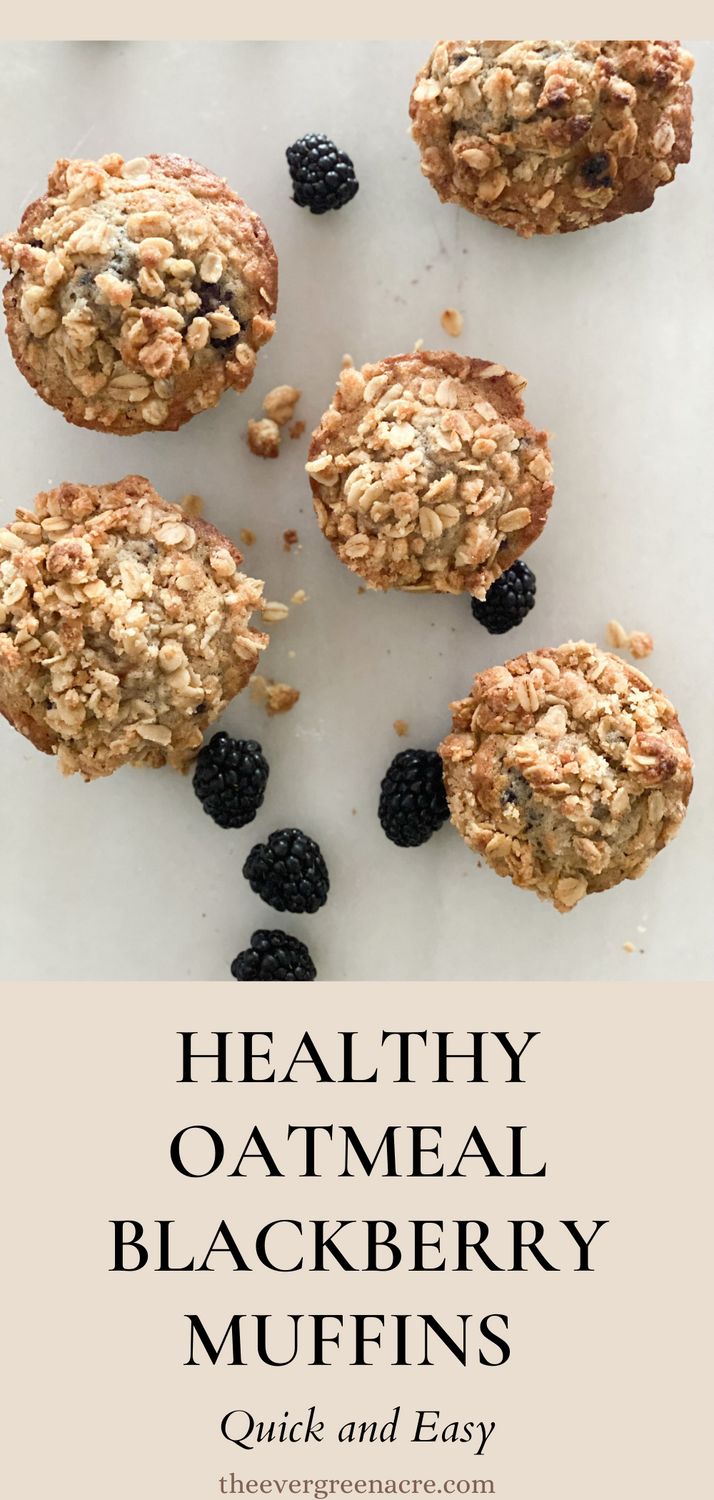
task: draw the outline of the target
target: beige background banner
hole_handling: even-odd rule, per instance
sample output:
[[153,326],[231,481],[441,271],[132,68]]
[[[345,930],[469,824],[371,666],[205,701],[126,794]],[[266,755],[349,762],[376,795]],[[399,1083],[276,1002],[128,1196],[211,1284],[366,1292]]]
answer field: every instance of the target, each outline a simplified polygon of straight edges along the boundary
[[[603,1496],[698,1497],[707,1489],[706,1419],[711,1301],[701,1246],[709,1244],[711,988],[703,985],[319,985],[314,986],[134,985],[4,986],[4,1190],[5,1397],[4,1493],[112,1500],[157,1495],[202,1500],[221,1494],[219,1480],[433,1478],[440,1494],[446,1480],[490,1482],[499,1497],[594,1500]],[[562,1270],[491,1273],[482,1266],[470,1272],[234,1272],[225,1253],[213,1257],[214,1273],[157,1273],[157,1219],[173,1220],[173,1264],[200,1263],[224,1218],[251,1267],[260,1226],[275,1219],[359,1221],[341,1243],[357,1262],[364,1253],[363,1219],[392,1220],[408,1263],[410,1220],[443,1220],[442,1251],[453,1266],[456,1219],[487,1221],[493,1256],[509,1263],[509,1220],[531,1218],[545,1225],[541,1248]],[[271,1313],[275,1341],[285,1338],[285,1314],[341,1313],[346,1323],[330,1369],[309,1369],[307,1352],[283,1371],[257,1363],[253,1336],[246,1333],[246,1368],[188,1368],[187,1313],[198,1314],[218,1343],[233,1314]],[[271,1063],[283,1075],[307,1028],[332,1074],[336,1072],[342,1031],[355,1031],[355,1071],[379,1069],[378,1084],[319,1083],[306,1065],[291,1084],[210,1083],[201,1063],[196,1084],[179,1084],[179,1031],[195,1031],[197,1051],[213,1031],[227,1031],[230,1077],[240,1073],[242,1031],[272,1032]],[[433,1343],[433,1367],[393,1369],[393,1313],[432,1314],[453,1331],[460,1313],[508,1316],[511,1358],[499,1369],[470,1362],[466,1369]],[[440,1125],[443,1178],[341,1177],[340,1127],[351,1123],[373,1150],[387,1125],[398,1125],[398,1162],[408,1170],[409,1125]],[[323,1444],[264,1444],[244,1453],[220,1435],[223,1414],[243,1408],[260,1420],[302,1417],[313,1403],[327,1430]],[[176,1131],[200,1123],[221,1134],[225,1166],[199,1181],[178,1175],[168,1155]],[[545,1178],[489,1177],[477,1160],[461,1179],[447,1176],[475,1125],[504,1173],[509,1169],[509,1126],[524,1125],[524,1167],[548,1166]],[[438,1423],[496,1423],[481,1459],[471,1443],[411,1442],[418,1409],[439,1411]],[[484,1084],[469,1084],[467,1063],[452,1062],[453,1085],[433,1083],[438,1031],[451,1031],[450,1050],[465,1050],[469,1032],[484,1032]],[[113,1218],[143,1222],[151,1263],[139,1274],[111,1274]],[[371,1370],[350,1368],[351,1315],[381,1312],[388,1322]],[[333,1141],[320,1137],[320,1180],[301,1180],[299,1143],[286,1126],[332,1123]],[[341,1422],[387,1420],[400,1407],[397,1441],[349,1446],[335,1439]],[[415,1042],[415,1083],[394,1084],[394,1042],[380,1046],[382,1030],[422,1030],[428,1043]],[[574,1274],[577,1255],[564,1221],[609,1220],[592,1247],[593,1274]],[[256,1124],[286,1176],[267,1180],[259,1162],[246,1162],[242,1179],[230,1175]],[[540,1032],[523,1055],[523,1084],[508,1084],[508,1057],[493,1032],[507,1032],[517,1048],[527,1030]],[[193,1135],[185,1146],[193,1170],[208,1156]],[[291,1230],[274,1240],[275,1256],[296,1253]]]

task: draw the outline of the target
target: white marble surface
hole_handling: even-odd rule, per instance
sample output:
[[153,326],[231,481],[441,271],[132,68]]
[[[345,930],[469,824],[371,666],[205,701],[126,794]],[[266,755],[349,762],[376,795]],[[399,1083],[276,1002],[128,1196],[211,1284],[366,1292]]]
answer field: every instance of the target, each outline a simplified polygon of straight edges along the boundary
[[[172,434],[123,439],[74,430],[32,393],[0,344],[0,492],[3,514],[64,479],[99,482],[143,472],[168,499],[200,491],[209,517],[234,537],[246,526],[258,535],[247,561],[275,599],[305,588],[310,601],[275,628],[264,670],[302,690],[296,710],[272,721],[244,697],[229,707],[224,727],[260,736],[272,768],[267,801],[253,826],[223,833],[205,817],[186,780],[170,772],[124,772],[90,786],[69,780],[6,726],[0,729],[3,846],[0,945],[2,975],[14,979],[221,979],[256,925],[281,925],[241,879],[241,863],[253,841],[286,824],[298,824],[321,840],[333,885],[325,910],[287,925],[308,940],[323,978],[449,979],[704,978],[712,971],[712,479],[709,453],[714,392],[712,260],[714,225],[714,46],[695,43],[695,157],[647,214],[580,234],[528,243],[439,202],[421,175],[406,125],[409,89],[429,43],[359,44],[16,44],[1,47],[0,216],[2,229],[13,227],[57,156],[174,151],[194,156],[224,175],[265,219],[281,259],[278,333],[262,355],[253,388]],[[601,640],[610,616],[655,635],[650,674],[675,699],[699,765],[695,793],[684,831],[645,876],[562,916],[481,868],[449,827],[419,851],[400,851],[384,839],[375,812],[380,776],[399,747],[435,744],[448,724],[447,703],[466,690],[474,672],[519,650],[578,636]],[[339,565],[316,528],[303,469],[305,442],[288,442],[278,462],[264,463],[246,451],[244,427],[274,383],[298,383],[308,432],[328,402],[344,351],[360,362],[414,345],[444,346],[439,313],[449,304],[464,312],[464,334],[453,347],[502,362],[528,376],[528,414],[554,433],[556,496],[547,530],[528,556],[538,576],[538,606],[515,635],[492,639],[472,620],[466,599],[357,595],[357,580]],[[309,129],[325,129],[354,156],[362,189],[340,214],[314,218],[291,203],[284,147]],[[297,527],[303,550],[286,556],[280,540],[285,527]],[[395,738],[395,718],[410,722],[409,739]]]

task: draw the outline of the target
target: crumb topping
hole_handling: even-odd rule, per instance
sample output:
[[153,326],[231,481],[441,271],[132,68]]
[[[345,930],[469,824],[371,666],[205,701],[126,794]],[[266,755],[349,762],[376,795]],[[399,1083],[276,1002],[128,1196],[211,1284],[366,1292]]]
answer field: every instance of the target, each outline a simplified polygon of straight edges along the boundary
[[279,455],[281,438],[280,431],[277,423],[270,418],[250,419],[247,426],[247,441],[251,452],[256,456],[263,458],[275,458]]
[[604,891],[624,879],[639,878],[659,850],[675,835],[684,817],[692,783],[692,763],[684,734],[673,706],[641,672],[595,646],[580,642],[524,655],[476,676],[470,696],[452,705],[453,731],[440,746],[452,820],[464,838],[499,874],[551,901],[559,911],[567,911],[590,892]]
[[422,352],[390,358],[360,369],[344,366],[332,404],[313,436],[307,465],[318,522],[343,562],[375,588],[403,587],[456,593],[467,590],[482,598],[491,584],[542,531],[553,494],[552,467],[545,432],[537,432],[524,417],[520,393],[527,382],[499,365],[443,352]]
[[263,706],[270,717],[282,714],[291,711],[300,698],[300,691],[286,683],[277,682],[272,679],[256,674],[251,683],[251,696],[255,702]]
[[47,194],[27,208],[18,231],[0,240],[0,257],[13,275],[5,293],[9,335],[18,364],[46,401],[61,408],[71,421],[120,433],[176,427],[196,413],[215,404],[229,385],[241,391],[252,379],[258,349],[273,335],[278,263],[263,224],[224,182],[196,163],[174,156],[152,156],[126,162],[116,154],[95,161],[59,159],[49,177]]
[[296,407],[301,395],[300,389],[287,385],[279,385],[269,391],[263,401],[263,409],[267,417],[273,420],[280,427],[286,425],[292,421]]
[[132,476],[112,486],[95,487],[66,484],[37,496],[33,509],[17,509],[15,522],[0,530],[0,711],[40,749],[56,754],[63,773],[81,772],[87,780],[109,774],[123,764],[184,766],[200,747],[204,731],[248,680],[268,639],[249,625],[251,613],[262,605],[262,584],[239,573],[240,552],[214,528],[196,517],[190,524],[179,507],[163,501],[144,478]]
[[450,307],[443,310],[440,321],[443,329],[451,337],[456,338],[460,336],[463,331],[463,316],[457,309]]
[[415,82],[410,105],[413,135],[421,150],[422,170],[444,200],[456,202],[525,236],[573,230],[650,206],[657,187],[672,180],[678,163],[689,160],[691,133],[691,90],[688,84],[695,61],[676,41],[468,41],[440,41]]
[[626,649],[634,659],[644,659],[650,655],[654,648],[653,638],[645,632],[636,630],[628,632],[619,621],[613,619],[608,622],[607,629],[608,643],[616,649]]

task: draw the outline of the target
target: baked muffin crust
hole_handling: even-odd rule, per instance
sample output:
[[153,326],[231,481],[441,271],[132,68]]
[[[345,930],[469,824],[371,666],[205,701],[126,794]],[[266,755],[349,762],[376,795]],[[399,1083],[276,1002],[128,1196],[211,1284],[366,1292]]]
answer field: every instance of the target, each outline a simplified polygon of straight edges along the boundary
[[692,762],[684,734],[673,706],[643,673],[593,645],[569,642],[561,647],[530,652],[475,676],[470,696],[452,705],[453,729],[440,746],[452,820],[466,842],[500,875],[552,902],[560,912],[572,909],[587,893],[604,891],[626,879],[637,879],[682,824],[692,786]]
[[14,523],[0,529],[0,713],[40,750],[55,755],[64,774],[79,772],[88,780],[109,774],[124,764],[185,767],[199,749],[206,729],[251,676],[268,637],[249,628],[250,616],[262,603],[262,584],[239,573],[241,554],[219,531],[198,517],[188,522],[178,507],[163,500],[143,477],[130,476],[116,484],[98,487],[67,484],[37,496],[32,509],[18,509]]
[[277,259],[265,226],[223,180],[190,159],[160,154],[127,162],[116,154],[93,161],[60,159],[49,176],[47,193],[27,207],[17,232],[0,239],[0,257],[13,274],[4,292],[8,334],[16,364],[41,397],[77,425],[119,434],[176,429],[198,412],[216,404],[228,386],[241,391],[253,377],[257,350],[272,336],[277,295]]
[[410,101],[413,135],[421,151],[422,170],[443,201],[452,201],[525,237],[579,229],[648,208],[658,187],[673,180],[677,165],[689,160],[691,144],[691,76],[695,60],[674,41],[440,41],[417,78]]
[[521,392],[527,382],[499,365],[449,352],[421,351],[342,371],[333,401],[313,435],[307,466],[318,522],[340,559],[373,589],[404,588],[484,596],[491,584],[542,531],[554,491],[546,433],[536,431],[525,418]]

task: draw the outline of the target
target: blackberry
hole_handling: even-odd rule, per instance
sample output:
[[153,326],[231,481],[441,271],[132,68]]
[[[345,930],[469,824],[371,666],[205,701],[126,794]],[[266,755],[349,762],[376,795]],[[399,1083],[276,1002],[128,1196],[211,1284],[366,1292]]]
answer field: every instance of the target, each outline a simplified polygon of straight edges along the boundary
[[239,953],[231,965],[231,974],[236,981],[315,981],[316,969],[306,946],[296,938],[280,930],[257,930],[252,934],[250,947]]
[[338,210],[354,197],[359,188],[351,158],[345,153],[339,151],[326,135],[312,133],[303,137],[288,148],[286,154],[294,190],[293,201],[301,207],[308,207],[313,214],[322,214],[332,209]]
[[472,597],[471,604],[473,616],[492,634],[502,634],[520,624],[535,604],[536,580],[532,571],[522,560],[518,560],[493,583],[483,601]]
[[444,788],[441,758],[437,752],[418,749],[408,749],[397,753],[382,780],[378,812],[380,822],[387,837],[400,847],[416,847],[426,842],[450,816]]
[[288,911],[295,914],[313,913],[326,903],[329,887],[329,875],[318,844],[298,829],[283,829],[271,834],[266,844],[257,844],[251,851],[243,867],[243,873],[254,891],[269,905],[281,912]]
[[218,732],[199,752],[193,779],[194,790],[206,813],[222,828],[239,828],[253,820],[264,799],[269,770],[260,745],[254,740],[235,740],[224,732]]

